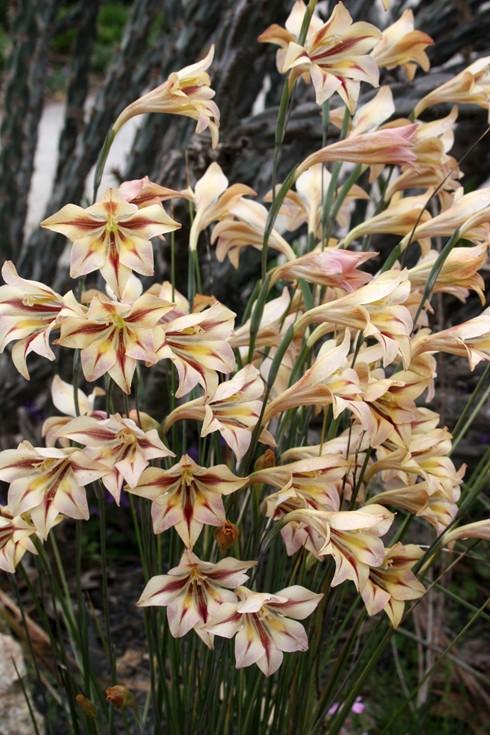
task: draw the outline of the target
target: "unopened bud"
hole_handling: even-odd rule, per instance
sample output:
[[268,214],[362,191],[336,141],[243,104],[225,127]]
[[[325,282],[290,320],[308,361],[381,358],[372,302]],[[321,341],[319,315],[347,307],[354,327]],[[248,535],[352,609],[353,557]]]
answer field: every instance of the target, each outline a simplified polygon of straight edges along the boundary
[[136,707],[136,701],[134,696],[125,686],[116,684],[106,689],[105,693],[107,701],[119,710]]
[[203,311],[206,308],[215,304],[216,302],[216,298],[208,295],[197,293],[194,297],[192,304],[192,312],[194,313]]
[[269,447],[263,454],[259,456],[255,463],[254,467],[255,471],[259,471],[270,467],[274,467],[276,464],[275,451]]
[[75,700],[77,704],[82,710],[86,715],[92,719],[96,719],[96,710],[95,706],[91,700],[81,693],[76,695]]
[[229,521],[225,521],[223,525],[217,529],[215,536],[221,552],[224,553],[233,546],[239,536],[239,528],[234,524]]

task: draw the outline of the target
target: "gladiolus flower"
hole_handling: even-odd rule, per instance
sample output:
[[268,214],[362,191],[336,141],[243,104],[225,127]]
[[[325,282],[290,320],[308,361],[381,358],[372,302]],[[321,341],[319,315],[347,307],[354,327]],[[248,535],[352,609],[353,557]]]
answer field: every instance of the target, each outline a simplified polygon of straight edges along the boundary
[[474,538],[488,540],[490,540],[490,518],[457,527],[445,533],[442,540],[444,545],[459,540],[464,540]]
[[253,592],[242,586],[235,590],[239,601],[235,603],[224,603],[218,610],[206,628],[210,633],[227,638],[235,637],[235,654],[236,668],[240,669],[255,663],[266,676],[273,674],[280,666],[283,660],[283,652],[307,651],[308,647],[308,639],[303,626],[297,621],[305,619],[316,609],[323,595],[314,593],[297,584],[283,589],[274,594]]
[[102,482],[119,506],[122,487],[125,481],[130,487],[135,487],[151,459],[176,456],[161,441],[155,428],[145,433],[133,420],[115,414],[103,420],[87,416],[81,416],[69,422],[60,432],[62,436],[84,446],[86,455],[111,468],[102,478]]
[[416,123],[400,127],[384,129],[352,136],[329,145],[311,154],[297,167],[296,172],[297,176],[318,163],[326,163],[338,161],[361,163],[368,165],[378,164],[389,165],[413,164],[416,160],[416,156],[413,150],[413,140],[416,130]]
[[406,601],[417,599],[425,594],[425,588],[411,570],[414,565],[423,554],[422,548],[412,544],[406,545],[399,543],[386,549],[383,563],[378,568],[369,568],[369,578],[360,591],[361,596],[364,602],[369,615],[374,615],[384,609],[394,628],[398,627],[402,619]]
[[214,391],[217,387],[217,372],[228,374],[235,368],[235,359],[232,348],[228,342],[233,330],[235,313],[219,302],[215,302],[208,308],[198,312],[182,315],[164,323],[155,333],[157,341],[156,352],[158,360],[171,359],[177,370],[180,382],[175,397],[181,397],[187,394],[198,384],[208,391]]
[[286,541],[287,554],[292,554],[303,544],[317,559],[331,554],[335,563],[335,573],[331,583],[333,587],[347,580],[353,581],[358,591],[362,590],[367,580],[370,567],[379,567],[384,561],[384,547],[380,537],[386,533],[392,524],[394,515],[381,505],[372,504],[362,507],[357,510],[332,512],[317,510],[296,510],[289,513],[283,519],[285,523],[298,522],[303,526],[305,535],[303,543],[295,547]]
[[427,108],[437,104],[447,103],[466,104],[473,104],[490,110],[490,55],[477,60],[461,72],[423,97],[415,107],[415,116],[417,117]]
[[[422,515],[428,506],[430,491],[427,482],[417,482],[417,483],[394,488],[382,491],[371,497],[366,502],[366,504],[382,504],[391,507],[400,508],[418,516]],[[367,476],[363,479],[367,482]]]
[[413,79],[415,75],[417,64],[426,72],[430,69],[430,61],[425,51],[426,47],[434,44],[433,39],[425,33],[414,30],[414,18],[412,9],[406,9],[397,21],[382,31],[381,37],[371,53],[379,68],[391,69],[402,66],[409,80]]
[[[323,202],[325,195],[329,188],[331,180],[331,173],[321,164],[317,164],[306,171],[297,178],[295,185],[296,191],[289,189],[279,211],[278,220],[288,231],[295,231],[306,222],[308,226],[308,232],[322,239],[322,224]],[[344,203],[340,208],[336,216],[338,224],[343,226],[347,218],[347,212],[353,199],[369,199],[368,194],[359,186],[353,185],[346,196]],[[272,201],[272,192],[268,192],[264,198],[265,203]]]
[[277,414],[292,408],[309,405],[320,407],[333,405],[335,416],[340,414],[346,405],[343,401],[352,399],[358,396],[360,391],[357,375],[354,371],[348,368],[347,357],[350,347],[350,339],[347,331],[343,341],[339,346],[334,340],[329,340],[322,346],[312,367],[305,371],[302,377],[268,404],[264,414],[264,423],[268,422]]
[[35,546],[31,539],[32,536],[37,535],[35,527],[29,518],[27,514],[22,515],[20,514],[14,515],[10,510],[8,506],[0,506],[0,569],[8,573],[14,573],[17,566],[26,552],[37,554]]
[[189,117],[197,121],[196,133],[201,133],[209,127],[213,149],[218,143],[220,114],[217,106],[213,100],[215,93],[209,86],[211,82],[207,70],[213,61],[214,53],[214,46],[211,47],[207,55],[201,60],[194,64],[172,73],[164,83],[143,95],[124,109],[117,118],[112,128],[114,136],[128,120],[135,116],[147,113],[164,113]]
[[[371,100],[358,108],[352,118],[349,128],[349,137],[374,131],[394,114],[395,108],[392,91],[389,86],[382,86]],[[344,123],[344,113],[341,107],[330,112],[330,122],[341,130]]]
[[[214,227],[211,237],[211,243],[216,245],[216,257],[221,263],[227,256],[235,268],[238,268],[241,249],[251,246],[259,250],[263,247],[264,236],[268,214],[267,209],[256,201],[242,199],[230,208],[230,216],[227,216]],[[268,243],[271,249],[283,254],[288,259],[295,259],[294,252],[288,243],[276,229],[272,229]]]
[[[442,534],[448,526],[452,523],[458,512],[458,506],[455,500],[451,500],[443,491],[438,491],[428,496],[427,506],[417,515],[434,527],[437,535]],[[457,501],[459,496],[455,497]]]
[[[55,407],[64,415],[49,417],[45,420],[42,426],[42,436],[45,438],[46,446],[54,446],[60,435],[61,430],[72,418],[77,416],[77,408],[75,404],[74,387],[70,384],[64,381],[57,375],[55,375],[51,384],[51,399]],[[104,390],[96,386],[93,391],[88,396],[79,388],[77,389],[78,405],[79,415],[89,415],[103,419],[107,417],[106,411],[94,411],[94,405],[96,398],[105,394]]]
[[450,236],[458,229],[461,237],[470,240],[482,240],[487,237],[490,220],[490,187],[486,187],[463,195],[460,189],[461,196],[456,196],[452,205],[438,215],[419,225],[413,234],[408,235],[402,240],[402,245],[407,245],[409,240],[420,241],[428,238]]
[[365,22],[353,23],[352,18],[342,2],[337,3],[330,17],[324,24],[318,16],[312,16],[304,46],[297,44],[306,9],[303,0],[297,0],[286,22],[286,28],[275,25],[271,26],[259,36],[258,41],[275,44],[281,47],[277,54],[277,67],[280,73],[290,72],[291,87],[300,75],[307,81],[311,81],[315,90],[317,104],[321,105],[337,91],[351,112],[354,111],[359,93],[360,82],[364,81],[374,86],[378,85],[379,72],[376,63],[368,54],[379,38],[381,32],[374,26]]
[[6,261],[1,269],[2,276],[7,285],[0,286],[0,353],[11,342],[16,341],[11,353],[13,362],[16,368],[25,379],[29,380],[26,358],[32,352],[51,360],[56,359],[49,343],[51,332],[55,326],[57,317],[63,305],[62,297],[47,286],[41,283],[21,278],[18,274],[12,262]]
[[183,455],[180,461],[168,470],[151,467],[144,471],[136,487],[126,487],[127,492],[152,500],[153,533],[159,534],[174,526],[185,545],[190,548],[194,545],[201,532],[203,525],[222,526],[226,519],[222,496],[231,494],[245,485],[248,479],[236,476],[224,465],[218,465],[210,468],[200,467],[187,455]]
[[479,316],[442,331],[431,334],[423,333],[419,335],[414,345],[414,353],[433,352],[444,352],[467,358],[472,371],[481,361],[490,359],[490,308],[486,308]]
[[[291,304],[291,300],[287,288],[284,288],[280,296],[267,302],[265,304],[255,342],[256,347],[273,346],[279,344],[281,337],[281,330],[286,320],[286,315]],[[248,348],[250,340],[251,322],[250,318],[243,325],[235,329],[229,341],[230,345],[234,348]]]
[[233,206],[237,204],[243,196],[257,194],[254,190],[243,184],[235,184],[228,188],[228,180],[218,163],[213,162],[207,169],[203,176],[196,183],[192,197],[195,207],[195,211],[189,238],[189,246],[191,251],[197,248],[199,234],[214,221],[221,220],[232,211]]
[[179,639],[193,629],[212,649],[212,637],[201,627],[211,622],[224,603],[235,603],[237,598],[233,590],[248,581],[248,576],[245,571],[257,565],[257,561],[243,561],[230,557],[225,558],[216,563],[203,561],[190,551],[185,550],[178,566],[171,569],[167,575],[160,575],[152,577],[147,584],[138,602],[138,607],[159,606],[167,606],[167,619],[172,636]]
[[39,537],[45,539],[53,526],[57,523],[59,513],[71,518],[87,520],[90,516],[84,486],[100,478],[108,471],[106,466],[95,461],[77,448],[36,448],[25,440],[17,448],[0,452],[0,479],[9,483],[8,502],[11,513],[16,516],[29,512]]
[[[452,294],[464,302],[469,294],[469,290],[473,290],[478,294],[482,304],[485,304],[484,279],[477,273],[486,263],[488,256],[488,243],[481,243],[473,247],[457,247],[453,248],[444,262],[438,274],[437,279],[432,289],[432,293],[442,292]],[[408,270],[408,276],[411,283],[420,289],[424,288],[433,267],[439,255],[438,251],[431,250],[426,256],[422,257],[414,267]]]
[[140,179],[136,179],[123,182],[117,189],[117,193],[121,198],[130,203],[136,205],[140,208],[177,198],[181,198],[189,200],[192,200],[192,192],[189,188],[182,190],[174,190],[154,183],[146,176]]
[[327,454],[275,467],[270,467],[255,471],[249,478],[250,484],[263,483],[280,489],[268,496],[264,502],[267,516],[276,519],[297,508],[312,508],[318,510],[338,510],[340,502],[339,492],[349,467],[349,462],[344,458],[335,454]]
[[354,240],[369,234],[391,234],[403,236],[411,232],[416,225],[423,223],[431,218],[430,214],[426,209],[428,195],[420,195],[406,198],[395,196],[391,201],[386,209],[361,223],[350,231],[342,241],[342,247],[346,247]]
[[176,230],[181,226],[168,215],[160,204],[154,204],[141,208],[124,200],[116,190],[109,189],[102,200],[85,209],[77,205],[69,204],[43,221],[41,226],[64,235],[72,241],[70,276],[74,278],[99,270],[106,281],[118,298],[124,298],[125,288],[129,281],[133,270],[143,275],[153,275],[154,271],[152,246],[150,239],[158,235]]
[[132,304],[112,302],[98,296],[93,298],[88,308],[81,306],[71,292],[64,297],[65,306],[60,314],[60,333],[59,344],[74,349],[81,349],[81,364],[85,378],[89,381],[95,381],[107,372],[125,393],[130,393],[132,380],[138,359],[151,363],[156,362],[154,334],[153,330],[163,316],[171,309],[172,305],[146,292]]
[[357,252],[334,248],[328,248],[322,251],[318,250],[307,253],[274,269],[271,279],[271,285],[278,280],[293,280],[302,279],[308,282],[340,289],[351,292],[368,282],[373,277],[368,273],[358,270],[359,266],[378,254],[374,252]]
[[238,371],[232,379],[219,384],[213,395],[199,398],[178,406],[167,418],[163,424],[166,432],[176,421],[186,419],[203,421],[201,436],[205,436],[217,430],[234,453],[238,461],[243,458],[251,442],[251,433],[258,419],[262,405],[260,398],[264,391],[264,384],[257,369],[251,365],[246,365],[242,370]]
[[383,366],[389,365],[400,352],[406,365],[410,363],[410,343],[409,339],[413,326],[413,321],[409,311],[403,304],[407,299],[410,292],[410,283],[407,277],[407,271],[396,272],[388,271],[378,275],[367,284],[352,293],[308,310],[296,323],[295,330],[300,333],[308,324],[321,323],[308,340],[312,345],[322,336],[337,329],[341,325],[347,328],[354,328],[363,331],[364,335],[374,337],[383,347]]

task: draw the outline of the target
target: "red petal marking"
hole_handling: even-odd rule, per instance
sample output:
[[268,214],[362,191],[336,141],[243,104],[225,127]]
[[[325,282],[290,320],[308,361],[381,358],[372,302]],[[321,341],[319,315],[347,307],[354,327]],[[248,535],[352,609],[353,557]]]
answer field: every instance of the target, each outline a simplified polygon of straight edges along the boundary
[[129,229],[137,229],[148,225],[157,224],[161,224],[153,220],[151,220],[143,216],[139,216],[129,220],[121,220],[117,223],[122,227]]
[[72,336],[75,334],[96,334],[103,331],[107,330],[109,325],[105,323],[89,322],[84,324],[78,328],[69,332],[66,336]]
[[195,598],[197,598],[197,606],[199,614],[204,622],[207,623],[208,617],[207,600],[204,594],[203,589],[201,584],[194,582],[193,585],[193,590]]
[[361,36],[355,38],[347,39],[340,43],[318,54],[314,54],[310,56],[312,61],[316,61],[336,54],[341,53],[349,49],[353,46],[360,41],[364,40],[372,36]]
[[[61,309],[63,305],[41,303],[37,304],[26,304],[20,299],[13,299],[0,302],[3,305],[8,305],[27,312],[27,313],[34,312],[44,313],[56,315]],[[5,312],[4,316],[12,316]]]
[[188,583],[186,579],[183,580],[179,578],[175,578],[170,582],[163,587],[155,594],[159,594],[165,592],[174,591],[179,589],[183,587]]
[[104,220],[91,219],[89,216],[85,219],[82,218],[78,219],[70,220],[69,222],[61,223],[59,224],[66,224],[77,227],[83,230],[90,230],[97,229],[104,225]]

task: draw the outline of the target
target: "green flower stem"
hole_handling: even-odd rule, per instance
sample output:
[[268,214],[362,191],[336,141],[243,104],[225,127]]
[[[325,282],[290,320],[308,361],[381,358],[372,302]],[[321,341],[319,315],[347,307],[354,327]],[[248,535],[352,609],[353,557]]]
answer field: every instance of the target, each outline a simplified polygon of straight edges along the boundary
[[[490,372],[490,364],[488,364],[483,371],[475,388],[472,394],[468,400],[452,432],[452,450],[453,452],[470,427],[483,406],[486,402],[490,394],[490,385],[487,384],[488,376]],[[486,389],[478,400],[472,411],[471,409],[483,386],[487,386]]]
[[419,304],[413,321],[414,329],[415,329],[418,319],[423,309],[425,304],[429,298],[436,283],[440,272],[451,251],[458,242],[460,238],[459,229],[456,230],[439,254],[431,270],[425,286],[421,300]]
[[102,597],[103,614],[108,655],[112,682],[116,683],[116,660],[112,641],[110,617],[109,612],[108,572],[109,565],[107,555],[107,530],[106,507],[103,484],[98,480],[95,489],[99,513],[99,534],[101,557]]
[[104,170],[109,154],[111,148],[117,133],[111,128],[105,139],[97,160],[94,178],[93,197],[93,202],[96,202],[98,190],[102,179]]

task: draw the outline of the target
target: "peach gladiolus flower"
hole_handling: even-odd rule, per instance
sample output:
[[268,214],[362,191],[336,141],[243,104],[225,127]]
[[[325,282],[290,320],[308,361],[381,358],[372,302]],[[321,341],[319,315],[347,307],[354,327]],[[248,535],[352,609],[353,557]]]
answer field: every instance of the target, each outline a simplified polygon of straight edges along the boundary
[[[256,337],[256,347],[273,346],[279,344],[281,337],[281,331],[287,318],[287,313],[291,304],[291,300],[286,286],[279,297],[266,302]],[[233,348],[248,348],[250,339],[251,319],[248,319],[245,323],[240,326],[235,328],[233,333],[229,342]]]
[[218,384],[216,372],[228,374],[235,368],[235,357],[228,341],[233,331],[235,313],[219,302],[215,303],[199,312],[188,313],[169,320],[165,319],[164,324],[155,331],[156,352],[158,360],[171,359],[177,370],[180,381],[175,396],[180,397],[187,394],[199,383],[207,392],[214,392]]
[[228,188],[228,180],[217,162],[212,162],[204,174],[196,183],[192,197],[195,207],[195,211],[189,237],[189,248],[194,251],[197,247],[199,234],[208,227],[211,223],[222,219],[232,211],[232,207],[238,203],[243,196],[257,194],[254,190],[243,184],[234,184]]
[[127,284],[133,270],[143,275],[153,275],[154,271],[151,238],[177,229],[181,226],[169,216],[160,204],[154,204],[141,208],[124,200],[116,190],[109,189],[102,200],[85,209],[73,204],[66,205],[60,210],[43,221],[41,226],[64,235],[72,241],[70,276],[74,278],[99,270],[106,281],[118,298],[122,298]]
[[391,507],[400,508],[413,514],[419,516],[427,509],[429,500],[430,493],[428,483],[424,482],[418,482],[414,484],[410,484],[381,491],[367,500],[365,504],[380,504]]
[[274,269],[271,278],[271,285],[280,280],[295,280],[302,279],[308,282],[340,289],[349,292],[354,291],[368,282],[372,277],[369,273],[358,270],[359,266],[368,260],[376,256],[377,252],[357,252],[334,248],[327,248],[322,251],[316,250],[305,254]]
[[303,539],[301,544],[301,534],[296,538],[292,535],[286,542],[287,553],[292,554],[303,545],[316,557],[332,556],[335,563],[335,573],[331,583],[333,587],[347,580],[353,581],[359,592],[366,583],[371,565],[378,568],[384,561],[384,547],[380,537],[386,533],[392,524],[394,515],[382,506],[373,504],[362,507],[356,510],[334,512],[309,509],[292,511],[282,519],[287,525],[291,522],[299,523],[303,528]]
[[[259,250],[263,248],[264,235],[268,214],[267,209],[259,203],[251,200],[241,199],[230,207],[229,212],[213,229],[211,237],[211,243],[216,245],[216,257],[221,263],[227,256],[235,268],[238,268],[240,255],[243,248],[251,246]],[[269,248],[283,254],[288,259],[295,259],[295,254],[291,247],[276,229],[272,229],[269,238]]]
[[26,514],[13,514],[10,510],[8,506],[0,506],[0,570],[9,573],[14,573],[17,566],[27,551],[36,555],[37,551],[31,537],[37,535],[35,527]]
[[283,660],[283,652],[307,651],[308,647],[308,639],[303,626],[296,621],[306,619],[315,609],[324,595],[314,593],[299,585],[292,585],[273,594],[254,592],[240,585],[235,591],[239,601],[232,603],[223,603],[205,628],[209,633],[227,638],[235,637],[235,660],[237,670],[255,664],[267,676],[272,675],[280,666]]
[[[472,247],[456,247],[452,249],[439,272],[431,293],[443,292],[451,294],[463,301],[467,299],[470,290],[476,291],[483,305],[485,303],[485,296],[484,292],[485,284],[482,276],[477,273],[486,264],[488,257],[488,243],[481,243]],[[426,256],[422,257],[414,267],[408,270],[408,276],[411,283],[420,289],[424,288],[430,273],[439,254],[438,251],[431,250]]]
[[482,520],[457,527],[445,533],[442,540],[444,545],[459,540],[464,540],[474,538],[490,540],[490,517]]
[[314,323],[321,324],[314,331],[309,339],[309,344],[313,344],[322,336],[342,326],[361,330],[365,336],[372,336],[383,346],[383,366],[389,365],[400,352],[406,366],[410,361],[410,336],[413,326],[413,321],[409,311],[403,304],[407,299],[410,292],[410,285],[406,270],[399,272],[388,271],[378,275],[367,284],[353,293],[310,309],[296,322],[295,328],[299,333],[308,325]]
[[[289,190],[279,211],[278,222],[289,231],[295,231],[306,222],[308,226],[308,232],[322,239],[322,222],[323,202],[325,195],[329,188],[331,180],[331,173],[321,164],[317,164],[306,171],[297,178],[295,185],[295,190]],[[347,213],[351,202],[356,199],[369,199],[368,195],[359,185],[353,185],[350,189],[336,216],[336,221],[343,227],[348,217]],[[265,203],[273,200],[272,191],[266,194],[264,198]],[[280,184],[275,188],[279,190]]]
[[64,298],[65,306],[60,314],[60,332],[59,344],[74,349],[81,349],[81,365],[86,380],[93,381],[108,373],[124,393],[130,393],[132,380],[138,359],[153,364],[156,360],[153,330],[165,313],[171,309],[172,305],[148,293],[143,294],[132,304],[109,301],[101,296],[94,296],[88,308],[78,304],[71,291]]
[[114,136],[128,120],[135,116],[147,113],[164,113],[189,117],[197,121],[196,133],[202,133],[209,127],[213,149],[218,145],[220,114],[217,106],[213,99],[215,93],[210,87],[211,82],[207,70],[213,61],[214,53],[214,45],[203,59],[191,65],[172,73],[165,82],[140,97],[125,108],[120,114],[113,125],[112,129]]
[[242,561],[228,556],[216,563],[201,560],[186,548],[177,566],[169,570],[168,574],[154,576],[148,582],[137,603],[138,607],[161,606],[167,607],[167,619],[172,636],[179,639],[193,629],[208,646],[212,648],[212,636],[201,627],[211,622],[224,603],[233,603],[237,601],[234,589],[246,583],[248,576],[245,571],[257,565],[257,561]]
[[102,478],[103,484],[119,506],[122,487],[125,482],[131,487],[135,487],[151,459],[176,456],[161,440],[156,429],[144,431],[131,419],[116,414],[103,419],[86,416],[80,416],[69,422],[59,434],[64,437],[84,446],[86,455],[109,467],[109,471]]
[[207,468],[199,466],[187,455],[183,455],[179,462],[167,470],[152,467],[145,469],[137,486],[125,488],[128,492],[152,500],[152,516],[154,533],[159,534],[174,526],[185,545],[190,549],[195,544],[204,525],[222,526],[226,519],[222,497],[242,488],[247,483],[247,479],[236,476],[224,464]]
[[360,83],[364,81],[374,86],[378,86],[379,72],[376,63],[368,54],[380,36],[380,31],[374,26],[365,22],[353,22],[350,14],[342,2],[336,4],[330,17],[324,24],[318,16],[312,15],[304,46],[299,45],[298,40],[306,9],[304,0],[297,0],[286,22],[286,28],[275,25],[271,26],[259,36],[258,40],[280,46],[277,56],[277,67],[280,73],[290,73],[290,86],[301,76],[307,81],[311,81],[315,90],[317,104],[321,105],[337,91],[352,114],[358,100]]
[[354,240],[368,234],[391,234],[403,236],[411,232],[416,224],[425,222],[430,219],[430,213],[425,209],[428,198],[426,194],[422,195],[405,197],[395,196],[390,202],[387,208],[378,214],[365,220],[351,230],[342,241],[342,247],[346,247]]
[[[54,446],[56,442],[60,437],[60,432],[65,425],[73,418],[77,416],[77,409],[75,404],[74,391],[74,387],[70,384],[64,381],[56,374],[51,382],[51,399],[55,407],[64,415],[48,417],[44,422],[42,426],[42,436],[45,438],[46,446]],[[97,397],[105,394],[104,390],[96,386],[90,395],[87,396],[79,387],[77,391],[78,401],[78,408],[80,415],[90,415],[103,419],[107,417],[106,411],[94,411],[94,404]]]
[[339,492],[350,463],[345,458],[335,454],[327,454],[297,461],[275,467],[268,467],[256,471],[251,474],[249,480],[251,484],[259,484],[271,485],[279,490],[268,496],[264,502],[267,516],[277,519],[286,513],[297,508],[312,508],[318,510],[338,510],[340,501]]
[[423,554],[423,550],[418,546],[413,544],[406,545],[399,543],[386,549],[383,563],[378,568],[370,567],[369,572],[369,577],[365,585],[361,588],[360,593],[369,615],[375,615],[383,609],[388,616],[393,626],[398,627],[402,619],[406,601],[417,599],[425,595],[425,589],[423,585],[415,576],[411,569]]
[[415,107],[415,116],[417,117],[427,108],[437,104],[447,103],[466,104],[473,104],[490,110],[490,55],[478,59],[461,72],[423,97]]
[[264,414],[264,423],[269,422],[274,416],[289,409],[308,405],[320,407],[334,405],[334,415],[340,414],[345,405],[345,399],[349,400],[359,396],[360,390],[357,375],[354,370],[348,367],[347,356],[350,349],[350,338],[347,331],[342,342],[339,346],[334,340],[329,340],[322,346],[312,367],[305,371],[302,377],[268,404]]
[[458,228],[461,236],[469,240],[483,240],[488,238],[490,218],[490,186],[466,194],[460,189],[451,206],[436,216],[419,225],[413,235],[409,234],[402,240],[402,246],[407,245],[409,240],[420,241],[426,238],[452,236]]
[[413,141],[416,131],[416,123],[394,128],[388,128],[356,135],[352,135],[347,138],[327,146],[309,155],[296,169],[296,175],[298,176],[311,167],[319,163],[328,163],[338,161],[367,164],[365,165],[381,164],[386,165],[391,164],[398,165],[415,163],[416,157],[413,148]]
[[375,60],[379,68],[393,69],[398,66],[402,66],[409,80],[413,79],[415,75],[417,64],[426,72],[430,70],[430,61],[425,51],[426,47],[434,44],[433,38],[424,33],[414,29],[414,18],[412,9],[406,9],[397,21],[382,31],[381,38],[371,52],[371,55]]
[[181,190],[175,190],[162,186],[151,181],[148,176],[144,176],[144,178],[125,181],[118,187],[117,192],[122,199],[141,208],[173,199],[180,198],[188,200],[192,200],[192,191],[188,188]]
[[217,430],[234,453],[238,461],[242,459],[250,445],[252,432],[258,420],[262,405],[261,397],[264,391],[264,384],[258,370],[253,365],[247,365],[230,380],[220,383],[213,394],[209,396],[204,396],[181,405],[169,414],[164,423],[164,430],[167,431],[176,421],[186,419],[202,421],[201,436],[205,436]]
[[[395,108],[392,91],[389,86],[386,85],[379,88],[374,97],[366,103],[358,108],[352,118],[349,125],[349,135],[348,137],[374,131],[394,114]],[[344,113],[341,107],[330,112],[330,122],[340,130],[344,123]]]
[[429,495],[426,507],[417,514],[435,528],[437,536],[442,534],[448,526],[452,523],[458,512],[458,506],[454,500],[449,499],[447,495],[442,491],[438,491]]
[[19,277],[12,261],[6,261],[2,267],[2,276],[7,285],[0,286],[0,353],[4,350],[7,344],[16,341],[11,354],[15,367],[25,379],[29,380],[26,358],[32,352],[53,361],[55,357],[49,343],[51,332],[55,326],[57,317],[63,305],[62,297],[46,285]]
[[15,516],[29,512],[33,523],[40,538],[45,539],[53,526],[57,523],[59,514],[76,519],[88,519],[90,515],[84,486],[102,477],[108,470],[106,466],[97,462],[75,447],[62,449],[33,447],[28,441],[23,441],[17,448],[0,452],[0,479],[10,484],[8,495],[8,503],[11,513]]
[[490,306],[479,315],[467,321],[442,331],[430,334],[424,333],[418,335],[414,345],[415,353],[432,352],[444,352],[462,357],[467,357],[471,371],[483,360],[490,360]]

